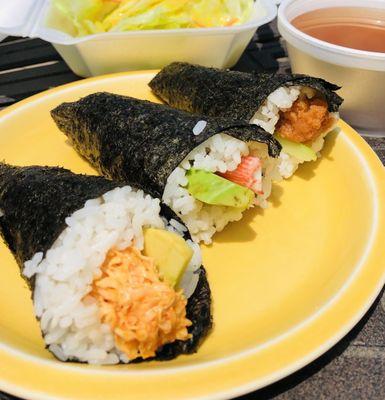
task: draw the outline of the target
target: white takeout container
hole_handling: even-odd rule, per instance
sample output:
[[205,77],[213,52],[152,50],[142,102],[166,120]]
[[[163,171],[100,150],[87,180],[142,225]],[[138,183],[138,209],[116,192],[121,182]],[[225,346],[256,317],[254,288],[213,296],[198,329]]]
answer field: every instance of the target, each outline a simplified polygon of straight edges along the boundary
[[385,136],[385,114],[384,110],[385,98],[385,53],[380,53],[358,50],[335,45],[316,39],[295,28],[290,22],[297,16],[316,9],[335,7],[360,7],[385,9],[385,0],[283,0],[278,12],[278,28],[286,43],[293,73],[302,73],[320,77],[343,87],[338,93],[345,99],[340,112],[342,117],[352,125],[361,133],[371,135]]
[[233,66],[238,60],[258,27],[274,19],[277,11],[274,3],[270,0],[256,0],[253,15],[250,21],[244,24],[232,27],[161,30],[151,30],[102,33],[78,38],[73,37],[62,31],[47,27],[47,18],[50,14],[50,0],[0,0],[0,33],[19,36],[37,37],[51,42],[69,66],[76,74],[85,77],[121,71],[160,68],[174,61],[182,61],[196,63],[203,65],[224,68]]

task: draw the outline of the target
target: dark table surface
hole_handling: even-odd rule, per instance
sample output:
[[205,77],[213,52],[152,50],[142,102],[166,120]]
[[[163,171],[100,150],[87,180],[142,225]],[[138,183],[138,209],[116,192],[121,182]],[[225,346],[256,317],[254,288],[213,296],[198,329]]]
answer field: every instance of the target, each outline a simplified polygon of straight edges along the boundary
[[[240,398],[244,400],[255,399],[271,399],[340,400],[385,400],[385,296],[383,291],[371,308],[360,322],[348,335],[329,351],[311,364],[290,376],[270,386]],[[55,86],[81,79],[72,73],[51,45],[39,39],[6,38],[0,45],[0,110],[24,98]],[[259,71],[264,70],[285,72],[290,70],[285,49],[274,22],[259,29],[239,62],[233,69],[244,71]],[[385,138],[365,138],[381,159],[385,164]],[[16,398],[0,392],[0,400],[8,400]]]

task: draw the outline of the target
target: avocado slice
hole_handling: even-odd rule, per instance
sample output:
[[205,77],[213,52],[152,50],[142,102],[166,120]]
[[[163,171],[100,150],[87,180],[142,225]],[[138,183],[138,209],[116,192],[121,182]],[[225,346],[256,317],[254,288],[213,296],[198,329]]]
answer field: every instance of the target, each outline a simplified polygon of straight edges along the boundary
[[273,135],[282,146],[282,151],[304,162],[307,161],[315,161],[317,158],[317,154],[309,146],[286,139],[283,138],[278,135]]
[[208,204],[227,206],[245,209],[251,204],[254,198],[254,194],[252,190],[232,182],[213,173],[206,171],[192,168],[186,174],[188,181],[187,189],[194,198]]
[[163,229],[149,228],[144,229],[144,255],[153,258],[160,274],[163,279],[169,283],[173,287],[177,286],[185,271],[193,255],[193,251],[183,238],[177,234]]

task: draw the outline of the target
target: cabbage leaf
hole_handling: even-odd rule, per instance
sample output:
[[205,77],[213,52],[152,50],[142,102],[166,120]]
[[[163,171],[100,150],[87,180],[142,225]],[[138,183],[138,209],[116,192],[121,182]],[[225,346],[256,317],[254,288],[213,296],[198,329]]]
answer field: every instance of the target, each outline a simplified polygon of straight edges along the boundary
[[254,0],[52,0],[52,4],[56,12],[65,18],[67,24],[71,25],[69,30],[77,36],[81,36],[103,32],[157,29],[167,29],[232,26],[242,24],[251,18]]

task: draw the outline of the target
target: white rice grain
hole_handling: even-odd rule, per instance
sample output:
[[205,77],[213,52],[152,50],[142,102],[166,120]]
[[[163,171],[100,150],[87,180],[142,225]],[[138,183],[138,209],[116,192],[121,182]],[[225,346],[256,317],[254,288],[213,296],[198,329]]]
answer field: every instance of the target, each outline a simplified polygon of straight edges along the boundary
[[196,136],[200,135],[203,132],[207,125],[207,121],[201,120],[200,121],[199,120],[195,126],[194,126],[193,130],[193,134]]

